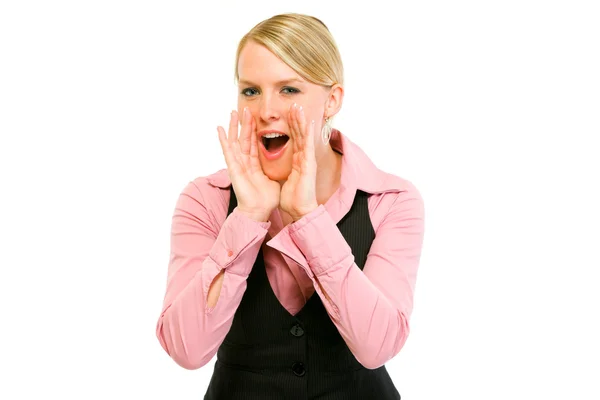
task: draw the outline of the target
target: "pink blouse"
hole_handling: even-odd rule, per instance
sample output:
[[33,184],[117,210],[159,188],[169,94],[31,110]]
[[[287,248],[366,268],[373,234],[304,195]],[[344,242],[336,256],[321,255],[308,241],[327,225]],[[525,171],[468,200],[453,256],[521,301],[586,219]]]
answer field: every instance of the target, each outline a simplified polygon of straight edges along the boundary
[[[400,351],[408,337],[417,274],[424,234],[424,209],[422,196],[411,182],[378,169],[358,146],[334,128],[330,143],[342,156],[341,185],[327,202],[294,223],[284,226],[277,208],[273,211],[268,222],[254,221],[237,212],[237,208],[227,217],[230,182],[226,168],[188,183],[178,198],[172,221],[167,287],[162,310],[156,328],[156,334],[162,347],[176,363],[187,369],[197,369],[208,363],[216,353],[232,324],[234,315],[246,288],[246,280],[262,246],[267,275],[274,292],[282,305],[294,316],[316,290],[329,315],[357,360],[367,368],[374,369],[383,365]],[[356,266],[351,250],[336,225],[350,209],[357,189],[370,193],[368,204],[371,221],[376,234],[362,271]],[[213,280],[223,268],[225,272],[222,288],[216,305],[212,308],[207,306],[208,291]]]

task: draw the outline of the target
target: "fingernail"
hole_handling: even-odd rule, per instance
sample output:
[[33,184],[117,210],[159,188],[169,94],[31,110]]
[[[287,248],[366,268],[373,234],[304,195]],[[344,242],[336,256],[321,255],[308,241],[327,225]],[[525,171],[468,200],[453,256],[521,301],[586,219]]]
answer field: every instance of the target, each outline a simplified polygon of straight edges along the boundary
[[301,104],[299,107],[300,112],[303,112],[303,108]]
[[295,108],[297,108],[297,103],[294,103],[293,106]]

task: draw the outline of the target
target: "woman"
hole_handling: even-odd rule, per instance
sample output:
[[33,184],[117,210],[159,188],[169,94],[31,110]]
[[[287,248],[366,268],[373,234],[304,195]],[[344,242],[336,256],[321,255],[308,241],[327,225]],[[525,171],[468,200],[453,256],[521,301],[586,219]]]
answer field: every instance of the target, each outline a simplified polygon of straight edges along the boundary
[[[172,223],[171,255],[167,289],[156,333],[163,348],[182,368],[199,369],[217,355],[214,371],[205,399],[397,399],[401,398],[383,365],[401,350],[408,336],[414,290],[423,237],[424,206],[418,191],[408,180],[380,171],[360,149],[331,125],[332,117],[340,111],[344,95],[342,62],[333,38],[324,24],[316,18],[298,14],[277,15],[256,25],[239,43],[236,61],[236,79],[239,85],[238,112],[232,111],[228,134],[220,126],[217,131],[228,168],[190,182],[179,196]],[[242,126],[238,136],[238,119]]]

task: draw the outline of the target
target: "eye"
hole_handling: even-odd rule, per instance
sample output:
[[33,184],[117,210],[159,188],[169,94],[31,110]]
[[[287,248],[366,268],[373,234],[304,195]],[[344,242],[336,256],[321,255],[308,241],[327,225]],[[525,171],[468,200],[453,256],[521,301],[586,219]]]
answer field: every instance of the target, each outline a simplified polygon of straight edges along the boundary
[[247,88],[243,90],[242,89],[241,94],[247,97],[249,97],[253,95],[251,91],[258,92],[255,88]]
[[286,93],[290,94],[295,93],[299,93],[301,92],[297,89],[292,87],[285,87],[281,90],[284,91],[291,91]]
[[[243,96],[248,97],[254,96],[255,95],[259,93],[257,89],[252,87],[244,89],[240,92]],[[285,94],[293,94],[300,93],[300,90],[292,87],[284,87],[281,91]]]

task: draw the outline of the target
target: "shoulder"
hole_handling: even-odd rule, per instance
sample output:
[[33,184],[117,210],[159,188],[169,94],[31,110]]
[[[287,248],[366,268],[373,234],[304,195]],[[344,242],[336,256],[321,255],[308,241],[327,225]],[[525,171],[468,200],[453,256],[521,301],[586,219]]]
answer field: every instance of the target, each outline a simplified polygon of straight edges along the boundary
[[377,175],[379,180],[378,190],[370,193],[369,200],[369,210],[375,232],[383,223],[413,220],[415,222],[424,220],[424,201],[421,192],[412,181],[404,177],[384,171],[378,169]]
[[182,192],[190,195],[195,194],[203,197],[210,198],[218,195],[225,190],[227,192],[231,184],[231,183],[226,169],[221,169],[209,175],[199,176],[193,179],[187,183]]
[[376,232],[383,223],[401,215],[422,219],[424,211],[423,199],[420,191],[412,181],[403,176],[380,169],[361,148],[343,136],[344,146],[348,156],[348,167],[356,183],[356,188],[369,194],[369,213]]
[[424,216],[424,202],[421,193],[412,182],[406,180],[402,180],[402,189],[397,189],[375,193],[369,195],[369,211],[375,230],[385,220],[393,216],[404,215],[404,216],[422,219]]
[[419,191],[414,183],[410,180],[401,176],[384,171],[377,168],[380,176],[381,180],[382,191],[387,191],[399,194],[404,192],[404,196],[416,196],[421,197],[420,191]]
[[357,188],[372,195],[392,193],[405,193],[418,195],[420,198],[420,194],[415,185],[409,180],[401,176],[385,171],[378,167],[362,148],[347,138],[343,136],[344,147],[346,152],[348,168],[356,182]]
[[218,221],[225,219],[227,213],[230,197],[230,193],[229,188],[231,183],[226,169],[222,169],[209,175],[199,176],[189,181],[183,188],[180,193],[177,203],[177,208],[181,211],[186,211],[192,216],[207,215]]

